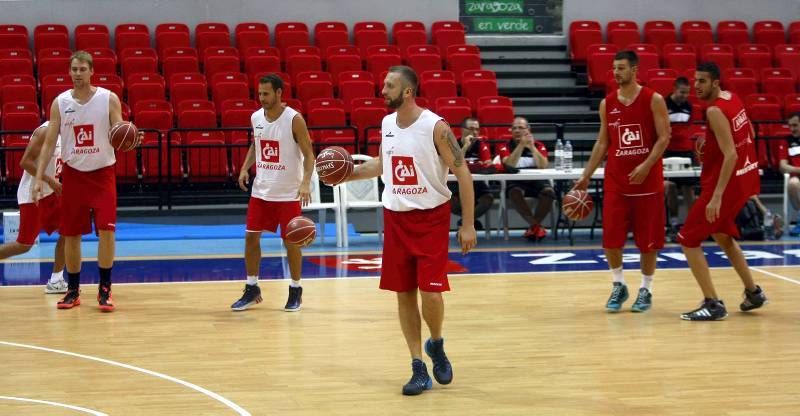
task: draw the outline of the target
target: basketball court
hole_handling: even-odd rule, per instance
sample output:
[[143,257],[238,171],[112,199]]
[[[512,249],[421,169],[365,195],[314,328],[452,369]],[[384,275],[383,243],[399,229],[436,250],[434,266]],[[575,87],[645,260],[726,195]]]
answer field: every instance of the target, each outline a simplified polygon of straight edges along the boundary
[[[242,291],[243,261],[235,252],[242,241],[120,242],[114,289],[118,310],[110,315],[98,312],[94,298],[96,284],[83,284],[83,305],[72,310],[56,310],[57,295],[43,295],[41,283],[48,277],[51,265],[32,257],[4,266],[4,286],[0,287],[0,314],[4,321],[0,344],[4,373],[0,380],[0,414],[50,415],[201,414],[514,414],[585,415],[630,414],[792,414],[800,403],[795,377],[800,371],[797,348],[795,299],[800,295],[800,243],[745,245],[757,282],[766,290],[771,304],[751,313],[738,312],[742,286],[715,246],[705,247],[716,285],[730,312],[726,321],[699,323],[679,320],[679,313],[696,308],[701,295],[676,246],[662,251],[654,289],[654,309],[644,314],[629,313],[630,299],[617,315],[603,310],[609,291],[609,275],[599,247],[509,245],[481,240],[482,249],[465,257],[451,252],[451,293],[446,296],[445,336],[455,375],[454,382],[417,397],[403,397],[399,390],[409,375],[409,359],[396,317],[394,294],[376,289],[381,257],[374,237],[341,252],[317,244],[304,258],[304,309],[298,313],[282,312],[287,292],[278,245],[266,239],[261,285],[265,301],[244,312],[230,312],[229,307]],[[626,277],[632,289],[638,286],[637,254],[626,251]],[[84,281],[96,280],[96,264],[84,264]],[[22,269],[37,275],[34,282],[19,278]],[[46,242],[40,253],[50,252]]]

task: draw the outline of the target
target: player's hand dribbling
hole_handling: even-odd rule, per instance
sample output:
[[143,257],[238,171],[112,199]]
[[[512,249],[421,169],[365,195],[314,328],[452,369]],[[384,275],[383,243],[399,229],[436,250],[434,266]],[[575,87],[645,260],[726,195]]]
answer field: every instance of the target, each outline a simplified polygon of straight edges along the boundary
[[572,190],[582,190],[587,191],[590,180],[586,177],[582,175],[581,177],[574,181],[574,184]]
[[301,206],[305,207],[311,202],[310,189],[310,184],[301,183],[300,187],[299,187],[297,196],[301,203]]
[[630,184],[640,184],[644,182],[648,175],[651,167],[645,165],[645,163],[641,163],[628,175]]
[[462,225],[459,229],[457,235],[458,240],[461,245],[462,254],[466,254],[473,248],[477,245],[477,234],[474,226],[468,226]]
[[249,174],[247,170],[242,170],[239,175],[238,182],[240,187],[243,191],[247,192],[249,191],[247,187],[247,186],[249,182]]
[[721,196],[713,195],[707,205],[705,210],[706,218],[709,223],[715,222],[720,216],[721,200]]

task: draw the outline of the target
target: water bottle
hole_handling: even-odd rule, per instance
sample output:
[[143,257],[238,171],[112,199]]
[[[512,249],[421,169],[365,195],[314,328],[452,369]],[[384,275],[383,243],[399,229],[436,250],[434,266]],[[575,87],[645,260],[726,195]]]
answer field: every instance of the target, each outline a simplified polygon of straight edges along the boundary
[[767,210],[764,217],[764,228],[765,240],[774,240],[775,238],[774,220],[774,216],[770,210]]
[[563,169],[568,172],[572,170],[573,164],[573,149],[570,141],[568,139],[564,147],[563,156]]
[[563,170],[563,163],[564,149],[562,141],[559,139],[557,139],[555,147],[555,170]]

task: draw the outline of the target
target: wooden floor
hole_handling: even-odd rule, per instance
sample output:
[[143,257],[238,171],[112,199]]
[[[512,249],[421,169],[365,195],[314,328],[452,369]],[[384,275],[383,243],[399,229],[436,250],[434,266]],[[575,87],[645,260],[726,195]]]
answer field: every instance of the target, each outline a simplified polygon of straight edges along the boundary
[[[471,275],[451,278],[453,291],[446,296],[445,345],[454,367],[454,382],[416,397],[403,397],[399,390],[410,374],[410,363],[396,318],[394,294],[378,291],[376,279],[307,280],[304,284],[304,310],[299,313],[283,313],[287,282],[262,281],[265,302],[246,312],[231,313],[227,306],[241,294],[241,282],[114,286],[118,312],[101,315],[92,299],[95,286],[84,286],[84,304],[75,310],[57,311],[54,305],[58,295],[43,296],[41,287],[0,287],[0,415],[71,415],[88,413],[55,406],[62,403],[112,415],[236,415],[236,405],[255,415],[386,415],[390,414],[457,415],[800,415],[800,285],[758,272],[754,273],[772,303],[759,312],[738,313],[741,285],[730,269],[716,269],[712,273],[731,314],[725,322],[696,323],[679,320],[678,313],[695,308],[701,296],[688,270],[659,271],[654,288],[655,309],[645,314],[607,314],[603,307],[610,288],[608,272],[524,275]],[[800,268],[763,268],[768,271],[800,281]],[[48,401],[52,404],[24,402],[12,398]],[[638,286],[634,273],[627,274],[632,287]]]

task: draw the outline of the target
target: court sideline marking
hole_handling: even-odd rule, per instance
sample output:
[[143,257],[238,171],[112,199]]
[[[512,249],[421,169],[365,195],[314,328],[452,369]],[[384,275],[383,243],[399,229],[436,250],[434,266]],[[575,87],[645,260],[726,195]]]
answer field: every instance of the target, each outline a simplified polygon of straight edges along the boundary
[[66,408],[72,410],[81,411],[92,415],[99,416],[108,416],[108,414],[104,413],[94,410],[72,405],[49,401],[25,398],[6,396],[0,396],[0,400],[8,400],[26,402],[41,404],[45,404],[53,406]]
[[782,280],[790,282],[795,284],[800,285],[800,281],[784,276],[764,270],[761,269],[756,267],[750,267],[750,269]]
[[250,413],[233,402],[214,392],[189,382],[164,374],[154,371],[115,361],[87,355],[60,350],[25,344],[4,341],[0,340],[0,345],[4,345],[14,347],[25,348],[54,353],[85,359],[123,368],[139,372],[179,384],[201,393],[209,397],[222,403],[236,412],[241,416],[251,416]]

